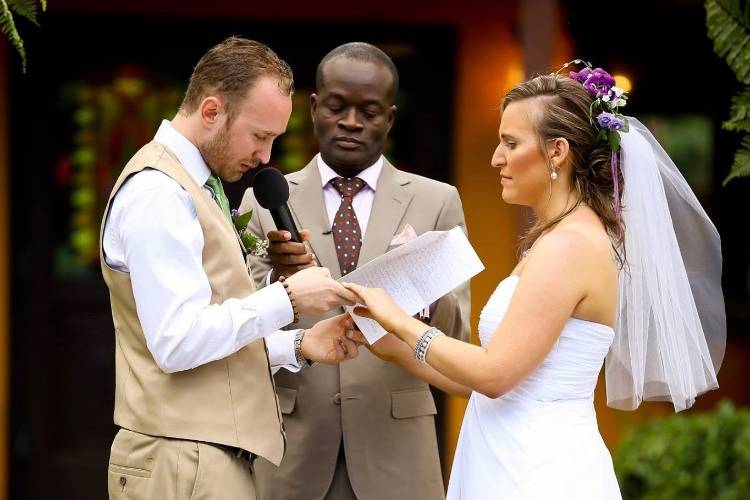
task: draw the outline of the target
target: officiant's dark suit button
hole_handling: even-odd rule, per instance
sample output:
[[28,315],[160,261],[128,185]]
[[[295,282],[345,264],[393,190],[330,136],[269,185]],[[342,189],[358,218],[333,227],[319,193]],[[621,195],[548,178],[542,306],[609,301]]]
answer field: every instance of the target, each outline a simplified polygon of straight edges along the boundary
[[333,397],[333,403],[337,405],[340,405],[341,403],[341,395],[340,393],[336,393]]

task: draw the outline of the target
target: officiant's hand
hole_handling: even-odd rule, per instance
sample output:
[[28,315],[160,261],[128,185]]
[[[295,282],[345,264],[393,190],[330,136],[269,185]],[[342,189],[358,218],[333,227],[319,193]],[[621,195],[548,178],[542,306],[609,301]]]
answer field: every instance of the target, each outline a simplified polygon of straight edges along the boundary
[[368,288],[352,283],[343,283],[344,287],[353,292],[359,297],[359,303],[366,307],[358,307],[354,309],[355,314],[377,321],[385,330],[398,336],[399,327],[413,318],[406,314],[392,299],[384,289],[380,288]]
[[356,326],[348,314],[342,314],[316,323],[313,327],[306,331],[303,337],[301,347],[302,353],[307,359],[326,364],[334,364],[356,357],[358,353],[358,348],[362,343],[363,336],[356,330]]
[[287,231],[279,231],[277,230],[268,232],[267,236],[269,243],[268,253],[273,269],[271,278],[272,282],[277,281],[280,276],[288,277],[306,268],[318,265],[308,242],[310,231],[306,229],[302,229],[298,231],[303,242],[297,242],[291,241],[291,234]]

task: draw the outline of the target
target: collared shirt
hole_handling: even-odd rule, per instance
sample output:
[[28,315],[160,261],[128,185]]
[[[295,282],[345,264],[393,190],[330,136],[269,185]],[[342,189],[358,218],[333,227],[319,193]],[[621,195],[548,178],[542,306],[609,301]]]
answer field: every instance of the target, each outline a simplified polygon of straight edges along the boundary
[[[365,186],[352,198],[352,205],[360,225],[361,235],[365,236],[374,201],[376,186],[384,164],[384,159],[382,154],[374,164],[355,175],[365,181]],[[333,179],[340,176],[331,167],[327,165],[319,153],[316,158],[321,178],[325,204],[330,224],[332,226],[342,198],[340,194],[330,182]],[[419,312],[419,318],[424,320],[429,319],[434,312],[437,301]],[[270,272],[266,281],[270,284]]]
[[[360,172],[357,176],[365,181],[365,185],[352,199],[352,205],[360,226],[360,234],[364,237],[369,220],[375,195],[375,191],[378,179],[384,164],[382,154],[374,164]],[[337,212],[340,206],[342,199],[341,195],[329,181],[340,176],[329,166],[325,162],[318,152],[316,160],[322,183],[323,196],[329,223],[332,227]],[[273,269],[265,277],[266,285],[271,285]]]
[[[355,175],[362,179],[366,185],[352,198],[352,205],[360,226],[361,235],[365,236],[373,204],[378,179],[385,163],[382,154],[374,164]],[[341,195],[330,182],[333,178],[340,177],[331,167],[327,165],[319,153],[316,158],[321,178],[324,200],[330,224],[332,225],[342,200]]]
[[[115,270],[130,274],[138,316],[148,347],[159,367],[168,373],[190,369],[228,356],[255,340],[266,337],[270,363],[274,371],[282,367],[295,372],[299,370],[294,353],[294,336],[298,330],[278,330],[293,321],[293,309],[282,284],[277,283],[257,291],[244,298],[230,298],[220,304],[210,304],[211,290],[207,276],[202,266],[203,234],[192,199],[176,181],[158,170],[146,169],[130,177],[123,185],[112,202],[104,230],[103,243],[106,263]],[[211,172],[196,146],[164,119],[154,139],[170,149],[197,184],[210,192],[205,183]]]

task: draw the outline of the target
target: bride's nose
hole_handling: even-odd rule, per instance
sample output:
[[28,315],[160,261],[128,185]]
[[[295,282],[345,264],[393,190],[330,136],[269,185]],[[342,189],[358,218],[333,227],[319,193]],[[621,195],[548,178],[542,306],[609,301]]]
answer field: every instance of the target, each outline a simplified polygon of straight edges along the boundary
[[491,166],[494,168],[499,168],[506,165],[505,155],[503,150],[502,152],[502,144],[498,144],[495,150],[491,160]]

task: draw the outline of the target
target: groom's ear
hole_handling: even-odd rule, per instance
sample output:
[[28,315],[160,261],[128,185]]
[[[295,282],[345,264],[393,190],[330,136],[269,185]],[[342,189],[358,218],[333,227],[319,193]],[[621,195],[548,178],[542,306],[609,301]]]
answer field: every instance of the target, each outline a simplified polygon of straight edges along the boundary
[[201,101],[198,108],[202,124],[207,128],[212,128],[220,118],[220,113],[222,110],[222,101],[218,98],[214,96],[208,96]]

